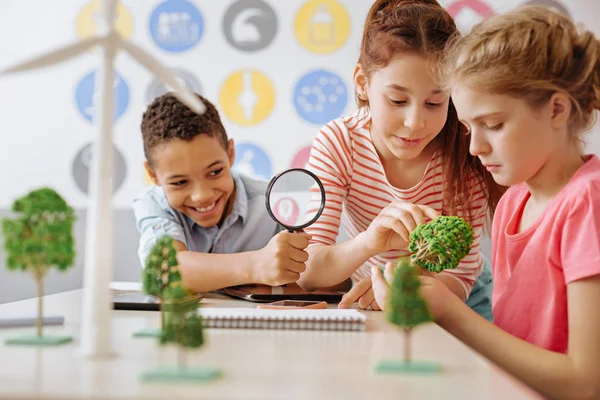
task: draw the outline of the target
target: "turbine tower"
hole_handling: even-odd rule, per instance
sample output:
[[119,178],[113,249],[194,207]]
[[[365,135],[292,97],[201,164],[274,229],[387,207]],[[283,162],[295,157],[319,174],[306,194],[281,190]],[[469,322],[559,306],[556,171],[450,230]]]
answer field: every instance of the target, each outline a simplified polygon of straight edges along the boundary
[[114,99],[113,84],[115,76],[114,61],[117,50],[123,51],[152,73],[165,84],[172,88],[174,96],[196,113],[201,114],[205,112],[205,105],[179,82],[178,78],[148,53],[119,35],[115,27],[116,18],[117,0],[101,0],[102,18],[98,18],[98,31],[95,36],[66,46],[11,67],[0,73],[5,75],[42,68],[61,63],[85,53],[94,48],[99,48],[100,60],[94,91],[99,91],[98,104],[95,108],[93,121],[96,127],[96,132],[90,171],[90,181],[85,249],[83,296],[81,321],[80,348],[81,355],[88,357],[100,357],[112,355],[110,321],[111,304],[109,284],[113,277],[114,266],[113,190],[114,159],[113,130]]

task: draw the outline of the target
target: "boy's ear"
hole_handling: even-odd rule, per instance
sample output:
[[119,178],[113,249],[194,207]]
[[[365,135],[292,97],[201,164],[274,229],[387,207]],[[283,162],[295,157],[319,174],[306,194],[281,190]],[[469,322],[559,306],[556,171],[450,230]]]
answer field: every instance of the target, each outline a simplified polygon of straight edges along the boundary
[[365,74],[365,72],[361,64],[359,62],[355,67],[353,76],[354,80],[355,91],[359,99],[364,100],[368,100],[367,89],[368,84],[368,80]]
[[564,93],[560,92],[555,92],[552,96],[549,101],[548,106],[550,108],[551,116],[551,124],[553,128],[558,129],[562,128],[567,125],[570,117],[572,108],[571,101],[568,95]]
[[146,160],[144,163],[144,168],[145,168],[148,175],[152,181],[155,185],[159,186],[159,185],[156,173],[154,170]]
[[230,166],[233,166],[235,161],[235,152],[234,141],[233,139],[229,139],[227,149],[228,157],[230,164]]

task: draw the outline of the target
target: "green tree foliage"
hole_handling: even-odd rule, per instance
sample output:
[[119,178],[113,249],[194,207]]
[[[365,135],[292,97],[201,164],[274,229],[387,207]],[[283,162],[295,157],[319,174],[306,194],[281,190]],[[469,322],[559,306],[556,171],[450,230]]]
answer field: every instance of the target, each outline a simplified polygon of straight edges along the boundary
[[428,223],[419,225],[410,235],[411,242],[408,249],[412,252],[411,258],[413,263],[431,272],[437,273],[443,270],[456,268],[461,260],[470,252],[470,247],[474,238],[472,227],[462,218],[454,216],[441,216]]
[[389,306],[387,309],[387,319],[394,324],[403,328],[411,328],[425,322],[431,321],[431,317],[428,310],[426,302],[420,295],[420,285],[419,276],[415,267],[406,259],[402,259],[397,263],[394,274],[389,297]]
[[162,332],[160,338],[160,344],[174,343],[179,347],[179,367],[185,367],[185,353],[184,349],[201,347],[204,343],[203,328],[201,317],[197,314],[198,300],[182,286],[182,281],[176,257],[176,251],[173,245],[173,239],[167,236],[162,236],[152,248],[143,273],[143,284],[144,292],[155,296],[161,299],[161,312]]
[[54,268],[63,271],[72,266],[76,254],[73,236],[73,226],[75,219],[74,211],[57,192],[49,188],[42,188],[33,191],[15,201],[11,208],[14,214],[13,218],[6,218],[2,220],[2,231],[4,238],[4,245],[7,257],[7,269],[26,271],[33,275],[37,285],[38,299],[38,311],[37,332],[38,336],[42,336],[42,325],[43,311],[42,307],[43,281],[49,269]]
[[404,358],[405,362],[411,362],[411,333],[413,328],[421,324],[432,320],[426,302],[420,295],[420,288],[421,284],[417,270],[408,259],[401,259],[396,266],[391,286],[386,314],[387,320],[403,329],[405,335]]
[[[163,302],[164,294],[165,289],[171,284],[175,282],[181,282],[181,278],[176,257],[176,250],[173,244],[173,239],[167,236],[163,236],[154,244],[148,257],[144,268],[142,274],[143,291],[147,294],[155,296]],[[161,329],[165,329],[165,320],[164,307],[161,305]]]
[[163,292],[164,308],[166,311],[165,325],[160,340],[161,344],[173,343],[178,346],[179,362],[180,369],[186,367],[186,353],[185,349],[194,348],[198,348],[204,344],[203,327],[202,320],[197,312],[198,302],[190,298],[189,294],[181,285],[181,281],[171,283]]

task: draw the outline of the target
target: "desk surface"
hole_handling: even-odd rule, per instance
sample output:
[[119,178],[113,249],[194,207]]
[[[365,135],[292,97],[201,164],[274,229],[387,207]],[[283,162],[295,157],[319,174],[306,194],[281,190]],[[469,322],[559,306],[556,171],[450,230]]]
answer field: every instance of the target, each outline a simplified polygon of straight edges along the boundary
[[[44,327],[48,334],[73,334],[74,343],[53,348],[36,348],[5,346],[3,339],[25,333],[34,333],[34,328],[0,329],[0,398],[143,398],[172,399],[176,398],[247,399],[392,399],[541,399],[535,393],[490,363],[434,324],[428,324],[415,330],[413,337],[413,354],[415,359],[438,361],[445,371],[435,376],[375,375],[372,371],[373,365],[383,358],[402,357],[403,335],[386,322],[381,312],[368,312],[367,332],[357,332],[240,330],[236,329],[209,329],[205,330],[206,346],[188,355],[188,363],[218,367],[224,371],[224,376],[210,383],[198,384],[163,384],[142,382],[139,378],[141,373],[159,364],[176,364],[176,351],[172,346],[160,347],[154,339],[132,338],[132,333],[143,328],[159,326],[159,314],[155,312],[112,311],[112,334],[115,357],[99,360],[83,359],[78,354],[79,321],[81,291],[77,290],[44,297],[46,314],[59,314],[65,316],[65,326]],[[4,317],[35,314],[36,299],[0,305],[0,315]],[[203,305],[209,307],[254,307],[254,304],[214,295],[202,300]]]

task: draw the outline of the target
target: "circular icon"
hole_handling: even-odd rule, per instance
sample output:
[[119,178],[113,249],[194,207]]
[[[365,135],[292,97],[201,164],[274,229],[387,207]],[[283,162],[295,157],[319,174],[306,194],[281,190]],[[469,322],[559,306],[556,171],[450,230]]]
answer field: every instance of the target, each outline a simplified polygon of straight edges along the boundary
[[446,7],[448,12],[454,19],[459,29],[463,33],[467,33],[475,25],[495,15],[494,10],[486,3],[480,0],[459,0],[452,3]]
[[344,110],[347,104],[347,90],[341,78],[330,72],[323,70],[315,70],[303,76],[298,82],[295,87],[293,95],[293,100],[297,113],[305,120],[314,124],[324,124],[340,116]]
[[226,79],[221,88],[219,99],[221,107],[229,119],[238,124],[243,125],[254,125],[264,120],[270,113],[274,107],[275,99],[275,91],[273,85],[268,77],[258,71],[249,69],[235,72]]
[[313,0],[305,3],[300,9],[296,15],[294,27],[296,37],[300,44],[308,50],[320,54],[325,54],[334,52],[342,46],[348,38],[350,33],[350,18],[345,8],[335,0]]
[[275,216],[277,220],[286,225],[291,226],[295,225],[298,219],[300,212],[299,207],[297,203],[293,198],[289,197],[283,197],[278,200],[275,204],[274,210]]
[[560,13],[570,18],[572,17],[571,14],[564,4],[556,0],[528,0],[520,6],[537,5],[545,6],[556,12]]
[[[85,39],[98,34],[98,25],[103,23],[103,17],[100,0],[93,0],[85,5],[80,12],[77,18],[76,25],[77,34],[80,39]],[[131,37],[133,28],[132,16],[124,5],[120,1],[117,5],[116,12],[115,29],[124,39],[128,39]]]
[[293,159],[290,167],[293,168],[306,168],[307,163],[308,163],[312,146],[308,146],[303,148],[297,152]]
[[[89,185],[89,171],[93,155],[92,144],[87,144],[76,154],[72,167],[72,172],[75,183],[80,190],[87,195],[89,193],[88,189]],[[114,147],[115,156],[113,187],[113,193],[115,192],[120,188],[124,181],[126,176],[126,163],[124,157],[116,147]]]
[[170,52],[177,53],[187,51],[196,45],[201,38],[204,32],[204,20],[199,10],[190,2],[186,0],[166,0],[157,6],[153,11],[150,17],[149,27],[151,36],[157,46],[163,50]]
[[223,31],[228,42],[237,49],[242,51],[251,52],[266,48],[273,40],[277,31],[277,21],[276,16],[272,8],[262,0],[239,0],[229,7],[225,14],[223,21]]
[[[195,93],[202,94],[202,89],[200,84],[193,74],[191,72],[178,68],[170,68],[170,70],[178,79],[180,84]],[[156,98],[168,92],[172,91],[171,87],[163,83],[159,79],[155,77],[146,90],[146,103],[149,104]]]
[[265,152],[259,147],[253,144],[247,143],[235,144],[236,160],[234,166],[236,170],[244,174],[257,179],[267,179],[271,177],[272,171],[271,161]]
[[[91,122],[94,116],[94,110],[99,98],[100,92],[95,90],[96,76],[95,72],[89,72],[78,84],[75,91],[75,100],[79,111],[87,120]],[[119,74],[116,73],[113,85],[114,93],[114,122],[123,115],[127,108],[129,103],[129,87]]]

